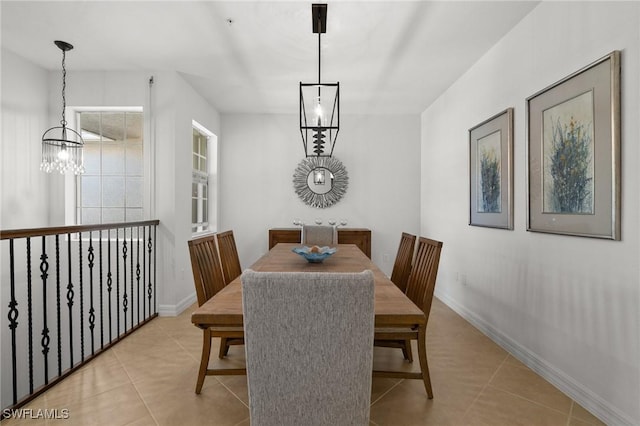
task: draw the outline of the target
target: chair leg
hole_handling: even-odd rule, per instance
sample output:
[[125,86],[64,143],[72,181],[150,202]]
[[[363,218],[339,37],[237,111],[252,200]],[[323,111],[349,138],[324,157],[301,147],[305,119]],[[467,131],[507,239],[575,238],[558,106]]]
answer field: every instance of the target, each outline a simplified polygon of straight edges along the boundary
[[429,399],[433,399],[433,394],[427,360],[426,347],[426,325],[421,325],[419,329],[418,338],[418,352],[421,370],[426,391]]
[[203,330],[203,345],[200,366],[197,381],[195,392],[196,394],[200,394],[204,381],[208,367],[209,360],[211,347],[211,334],[208,328],[207,330]]
[[409,362],[413,362],[412,349],[411,344],[411,340],[405,340],[403,345],[402,348],[403,355],[405,359]]
[[225,357],[228,353],[229,349],[229,345],[227,342],[227,338],[222,337],[220,343],[219,354],[219,358],[221,359]]

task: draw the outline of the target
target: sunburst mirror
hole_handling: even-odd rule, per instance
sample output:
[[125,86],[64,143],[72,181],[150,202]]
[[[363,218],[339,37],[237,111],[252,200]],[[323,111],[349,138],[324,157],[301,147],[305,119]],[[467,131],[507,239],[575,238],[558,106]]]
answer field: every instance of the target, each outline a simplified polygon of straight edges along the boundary
[[320,208],[324,208],[329,207],[338,202],[345,195],[348,184],[348,176],[347,171],[343,164],[335,157],[319,157],[316,156],[303,159],[298,165],[294,173],[293,179],[294,189],[299,198],[309,206]]

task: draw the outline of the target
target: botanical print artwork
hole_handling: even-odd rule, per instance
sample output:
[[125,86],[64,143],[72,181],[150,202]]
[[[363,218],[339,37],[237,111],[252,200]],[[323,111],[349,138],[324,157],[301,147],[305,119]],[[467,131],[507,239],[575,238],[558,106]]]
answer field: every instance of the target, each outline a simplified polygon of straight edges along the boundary
[[543,213],[549,213],[594,214],[594,121],[593,92],[589,91],[543,111]]
[[476,180],[477,184],[476,199],[477,197],[477,212],[482,213],[501,213],[501,132],[497,131],[477,140],[477,166],[476,168],[478,175]]

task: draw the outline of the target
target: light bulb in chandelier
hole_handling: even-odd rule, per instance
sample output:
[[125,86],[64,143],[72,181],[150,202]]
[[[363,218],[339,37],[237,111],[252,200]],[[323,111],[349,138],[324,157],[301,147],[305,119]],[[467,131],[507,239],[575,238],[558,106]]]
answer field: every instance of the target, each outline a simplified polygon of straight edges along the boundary
[[324,116],[324,111],[320,100],[319,98],[316,106],[314,112],[316,116],[316,123],[319,127],[325,124],[326,119]]
[[65,143],[64,142],[61,146],[60,150],[57,155],[59,160],[64,162],[68,161],[69,157],[69,153],[68,151]]

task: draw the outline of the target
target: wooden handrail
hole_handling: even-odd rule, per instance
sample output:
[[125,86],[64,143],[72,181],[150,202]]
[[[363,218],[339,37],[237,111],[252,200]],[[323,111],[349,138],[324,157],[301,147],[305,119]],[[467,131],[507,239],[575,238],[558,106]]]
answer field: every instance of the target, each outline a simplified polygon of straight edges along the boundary
[[123,228],[141,226],[159,225],[159,219],[143,221],[102,224],[65,226],[57,227],[34,228],[9,230],[0,230],[0,240],[31,237],[50,235],[68,234],[73,233],[104,230],[107,229]]

